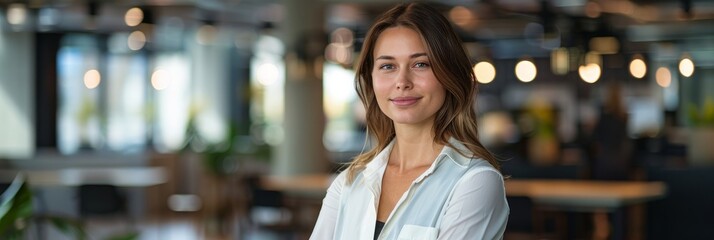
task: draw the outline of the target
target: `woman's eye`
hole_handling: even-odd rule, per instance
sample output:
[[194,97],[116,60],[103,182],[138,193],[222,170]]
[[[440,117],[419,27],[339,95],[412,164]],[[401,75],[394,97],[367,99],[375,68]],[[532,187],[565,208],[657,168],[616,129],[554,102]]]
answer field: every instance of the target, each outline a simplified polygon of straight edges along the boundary
[[391,64],[384,64],[380,65],[379,69],[386,70],[390,70],[394,68],[395,67]]
[[424,68],[429,66],[429,64],[425,62],[417,62],[419,63],[416,63],[415,62],[414,67],[419,68]]

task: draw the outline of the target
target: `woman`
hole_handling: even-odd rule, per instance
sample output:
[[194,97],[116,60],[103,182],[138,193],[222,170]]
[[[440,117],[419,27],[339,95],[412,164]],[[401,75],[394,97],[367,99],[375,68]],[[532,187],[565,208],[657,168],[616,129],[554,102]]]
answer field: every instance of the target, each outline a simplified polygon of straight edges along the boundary
[[423,3],[408,3],[396,6],[378,18],[367,34],[357,68],[357,91],[367,111],[367,131],[376,141],[374,148],[356,157],[347,170],[339,174],[328,190],[311,239],[501,239],[505,229],[509,210],[505,197],[503,178],[498,169],[498,163],[478,140],[475,112],[473,106],[475,91],[474,77],[469,60],[458,38],[446,19],[437,11]]

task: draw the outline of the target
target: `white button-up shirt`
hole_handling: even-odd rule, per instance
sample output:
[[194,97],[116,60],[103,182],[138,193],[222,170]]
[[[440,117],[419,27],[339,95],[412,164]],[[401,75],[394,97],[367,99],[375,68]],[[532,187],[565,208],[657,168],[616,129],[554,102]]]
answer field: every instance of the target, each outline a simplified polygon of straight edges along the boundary
[[[456,149],[445,146],[429,169],[414,180],[408,189],[402,196],[389,216],[378,239],[501,239],[505,230],[509,212],[502,175],[485,160],[462,156]],[[348,186],[345,171],[339,174],[328,189],[317,222],[310,239],[315,240],[337,239],[342,240],[373,240],[382,179],[394,141],[392,142],[357,174],[353,183]],[[471,152],[460,142],[452,138],[450,143],[467,155]]]

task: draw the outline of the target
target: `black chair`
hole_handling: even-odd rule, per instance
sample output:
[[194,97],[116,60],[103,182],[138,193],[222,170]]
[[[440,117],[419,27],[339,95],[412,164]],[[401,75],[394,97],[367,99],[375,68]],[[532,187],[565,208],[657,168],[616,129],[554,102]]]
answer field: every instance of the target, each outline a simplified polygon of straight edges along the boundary
[[299,230],[294,220],[296,216],[292,215],[297,206],[292,206],[290,202],[286,197],[283,192],[265,189],[260,184],[260,175],[244,177],[245,184],[247,185],[250,196],[247,207],[248,220],[253,229],[263,232],[266,231],[276,234],[281,238],[290,238]]
[[88,217],[98,216],[121,215],[126,215],[126,201],[125,197],[116,186],[101,184],[89,184],[79,186],[78,192],[79,202],[78,200],[80,217],[84,219]]

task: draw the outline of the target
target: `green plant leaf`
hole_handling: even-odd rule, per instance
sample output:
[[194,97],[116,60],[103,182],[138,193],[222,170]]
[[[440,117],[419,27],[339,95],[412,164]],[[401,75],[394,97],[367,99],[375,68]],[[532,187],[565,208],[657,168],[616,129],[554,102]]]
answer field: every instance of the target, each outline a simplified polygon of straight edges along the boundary
[[711,97],[707,97],[707,98],[702,104],[700,108],[694,103],[688,103],[686,111],[688,115],[690,122],[693,126],[704,127],[714,127],[714,101]]
[[86,239],[87,237],[83,224],[79,221],[70,218],[55,216],[48,216],[47,218],[51,224],[61,232],[68,235],[74,235],[77,239],[82,240]]
[[12,236],[22,236],[24,229],[24,223],[19,228],[17,222],[27,222],[27,219],[32,215],[32,194],[27,185],[24,175],[18,175],[7,190],[3,192],[0,198],[2,201],[0,204],[0,236],[8,239]]
[[135,232],[131,232],[133,233],[129,233],[112,236],[106,239],[107,240],[134,240],[138,239],[139,235],[139,233]]

